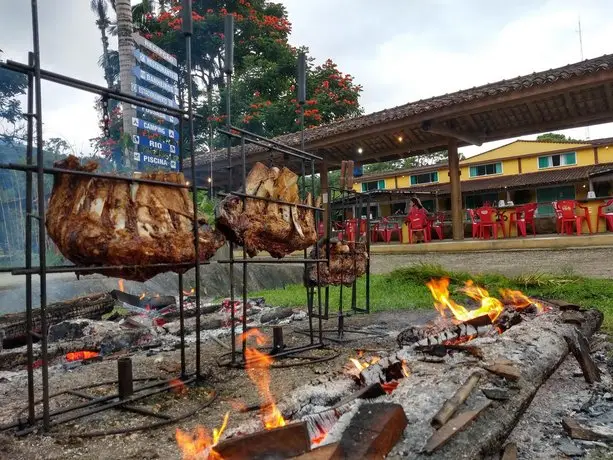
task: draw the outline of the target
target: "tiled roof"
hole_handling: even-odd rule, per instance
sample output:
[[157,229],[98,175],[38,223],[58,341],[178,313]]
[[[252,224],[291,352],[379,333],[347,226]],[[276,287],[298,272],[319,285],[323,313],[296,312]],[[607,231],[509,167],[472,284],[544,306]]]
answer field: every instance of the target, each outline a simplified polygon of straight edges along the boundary
[[[466,180],[461,183],[462,192],[475,192],[493,190],[500,190],[505,188],[512,189],[518,189],[526,187],[551,185],[574,182],[588,179],[588,174],[604,171],[613,168],[613,162],[604,164],[557,169],[513,175],[505,175],[488,178]],[[440,194],[446,194],[450,193],[450,183],[410,187],[406,189],[417,192],[437,192]]]
[[[456,105],[500,97],[509,93],[516,92],[536,87],[545,87],[561,81],[576,79],[600,72],[613,72],[613,53],[597,58],[586,60],[561,67],[538,72],[447,94],[413,102],[361,116],[337,121],[310,129],[305,130],[304,135],[307,148],[310,143],[338,135],[361,130],[376,125],[381,125],[419,115],[427,116],[436,115],[436,112]],[[291,133],[276,137],[275,141],[295,147],[300,144],[301,133]],[[210,154],[201,154],[196,157],[196,164],[206,163]],[[250,144],[247,148],[249,153],[259,152],[266,149]],[[225,155],[224,151],[211,152],[215,158]]]

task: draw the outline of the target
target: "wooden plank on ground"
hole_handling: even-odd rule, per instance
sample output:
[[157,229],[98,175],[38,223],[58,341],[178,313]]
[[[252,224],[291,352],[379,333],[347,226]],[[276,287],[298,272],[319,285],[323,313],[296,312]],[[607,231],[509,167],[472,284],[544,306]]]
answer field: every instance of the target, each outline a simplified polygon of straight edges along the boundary
[[491,402],[488,400],[479,407],[479,408],[461,413],[450,420],[433,434],[424,448],[424,452],[430,454],[445,444],[456,434],[464,429],[485,409],[490,406]]
[[334,459],[344,459],[348,460],[363,459],[367,460],[385,458],[401,437],[408,422],[402,406],[398,404],[385,403],[363,404],[343,433],[339,444],[332,457]]
[[224,460],[232,460],[258,458],[292,458],[310,451],[310,441],[306,423],[300,422],[273,429],[260,431],[254,433],[225,440],[219,443],[215,448]]

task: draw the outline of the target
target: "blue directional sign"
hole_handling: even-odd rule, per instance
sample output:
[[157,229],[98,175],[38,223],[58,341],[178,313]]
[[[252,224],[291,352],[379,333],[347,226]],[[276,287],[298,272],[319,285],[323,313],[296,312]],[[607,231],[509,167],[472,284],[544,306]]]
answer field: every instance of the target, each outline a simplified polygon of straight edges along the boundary
[[170,84],[166,82],[162,79],[155,76],[150,73],[143,70],[138,66],[134,66],[132,69],[132,73],[140,80],[148,82],[174,95],[178,95],[178,88],[174,85]]
[[179,149],[177,146],[163,142],[150,139],[145,136],[133,135],[132,140],[135,145],[140,145],[149,148],[161,151],[175,155],[179,155]]
[[179,133],[173,129],[163,127],[158,125],[138,118],[132,117],[132,125],[142,129],[160,134],[166,138],[175,139],[179,139]]
[[174,100],[161,95],[153,91],[133,83],[131,86],[132,91],[136,94],[142,96],[151,100],[170,107],[174,108],[178,108],[178,104]]
[[136,151],[134,151],[134,159],[141,167],[145,165],[149,165],[160,166],[168,168],[175,171],[179,169],[179,163],[177,159],[169,159],[157,156]]
[[138,106],[132,105],[137,111],[137,113],[141,114],[146,114],[163,120],[174,125],[179,124],[179,119],[175,117],[168,115],[146,108]]
[[178,73],[174,72],[150,58],[137,49],[134,50],[134,55],[137,60],[142,63],[154,70],[155,70],[172,79],[175,81],[178,81]]

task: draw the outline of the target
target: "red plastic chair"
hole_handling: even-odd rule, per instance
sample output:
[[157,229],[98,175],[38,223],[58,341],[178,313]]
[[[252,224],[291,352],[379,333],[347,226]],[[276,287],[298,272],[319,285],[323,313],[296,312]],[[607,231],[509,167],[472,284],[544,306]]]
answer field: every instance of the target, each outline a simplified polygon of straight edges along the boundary
[[514,212],[511,213],[509,227],[509,234],[514,223],[516,226],[517,236],[527,237],[527,226],[529,223],[532,227],[533,236],[536,236],[535,215],[538,205],[535,203],[528,204],[516,207]]
[[398,236],[399,242],[403,242],[402,234],[402,230],[398,222],[390,222],[388,218],[383,218],[381,223],[381,227],[379,228],[379,232],[383,234],[383,239],[386,243],[390,243],[392,237],[395,232]]
[[[358,238],[366,235],[366,219],[348,219],[345,223],[344,227],[344,231],[346,235],[347,241],[356,241],[356,233],[358,236]],[[359,222],[359,234],[358,231],[358,220]]]
[[[498,237],[498,228],[502,226],[503,234],[504,236],[504,222],[497,219],[497,213],[495,209],[491,207],[482,207],[475,210],[476,214],[479,219],[479,237],[486,239],[486,230],[490,230],[491,230],[496,240]],[[489,239],[489,231],[488,231],[487,235],[487,239]]]
[[613,198],[602,205],[598,207],[597,220],[596,231],[598,234],[600,218],[605,219],[605,231],[609,230],[613,232],[613,212],[605,212],[605,209],[608,208],[613,207]]
[[318,225],[318,235],[319,237],[323,237],[324,235],[324,224],[323,222],[319,222]]
[[440,241],[444,239],[444,228],[445,212],[438,212],[430,222],[430,226],[435,232]]
[[469,209],[467,210],[472,226],[472,238],[477,238],[480,234],[480,223],[476,213],[474,209]]
[[406,221],[407,221],[408,228],[409,244],[412,244],[413,240],[413,234],[420,232],[423,234],[424,239],[425,243],[430,241],[430,228],[426,213],[418,211],[411,213],[407,217]]
[[575,210],[577,205],[576,200],[561,200],[555,203],[560,215],[560,221],[563,231],[569,235],[572,234],[572,226],[575,225],[576,233],[577,235],[581,235],[582,222],[584,217],[577,214]]

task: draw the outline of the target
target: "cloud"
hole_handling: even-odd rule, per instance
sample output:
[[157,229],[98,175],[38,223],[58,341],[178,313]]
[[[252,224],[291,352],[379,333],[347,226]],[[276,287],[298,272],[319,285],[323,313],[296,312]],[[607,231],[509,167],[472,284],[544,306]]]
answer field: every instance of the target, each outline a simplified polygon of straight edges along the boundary
[[[584,58],[591,58],[611,52],[613,3],[607,0],[519,0],[512,2],[496,2],[489,0],[431,0],[427,2],[382,0],[375,2],[368,0],[283,0],[293,24],[292,41],[294,45],[306,45],[319,63],[329,57],[339,64],[340,70],[352,74],[364,88],[362,103],[367,113],[438,95],[578,61],[580,57],[577,18],[582,18]],[[102,52],[99,32],[87,0],[47,0],[40,3],[41,59],[43,68],[104,85],[103,73],[97,62]],[[88,149],[88,139],[99,134],[98,115],[93,107],[94,97],[87,93],[47,83],[43,87],[45,137],[61,136],[79,149]],[[29,1],[0,0],[0,46],[5,52],[4,57],[24,62],[31,47],[31,25]],[[589,128],[591,138],[611,136],[613,125],[608,124]],[[507,141],[462,149],[467,155],[484,151]],[[562,132],[578,137],[585,137],[585,128]],[[116,38],[110,37],[111,47],[116,48]]]

